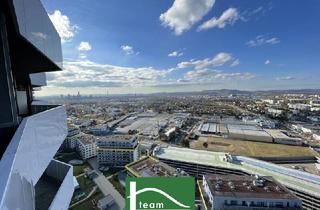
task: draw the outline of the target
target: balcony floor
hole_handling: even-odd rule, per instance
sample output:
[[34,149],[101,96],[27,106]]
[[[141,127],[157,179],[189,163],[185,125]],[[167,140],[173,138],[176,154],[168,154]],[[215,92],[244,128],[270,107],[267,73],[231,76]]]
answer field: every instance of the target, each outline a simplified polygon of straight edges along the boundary
[[48,210],[56,194],[60,187],[61,183],[61,182],[55,179],[44,174],[38,182],[35,187],[35,197],[36,210]]

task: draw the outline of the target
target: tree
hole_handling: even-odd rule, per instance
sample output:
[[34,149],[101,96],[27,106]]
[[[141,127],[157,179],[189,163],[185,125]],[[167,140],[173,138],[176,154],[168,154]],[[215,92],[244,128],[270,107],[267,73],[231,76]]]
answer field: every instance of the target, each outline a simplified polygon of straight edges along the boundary
[[203,145],[203,147],[207,148],[208,147],[208,143],[206,142],[204,142]]
[[190,143],[188,139],[186,139],[186,138],[182,140],[181,143],[183,146],[189,148],[190,147]]

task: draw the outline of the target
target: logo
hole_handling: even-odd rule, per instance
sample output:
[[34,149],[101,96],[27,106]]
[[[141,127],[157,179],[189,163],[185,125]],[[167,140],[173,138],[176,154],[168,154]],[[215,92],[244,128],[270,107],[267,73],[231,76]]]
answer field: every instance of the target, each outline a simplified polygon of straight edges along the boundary
[[195,192],[195,182],[193,177],[137,177],[139,178],[131,177],[127,177],[126,182],[126,210],[194,210]]

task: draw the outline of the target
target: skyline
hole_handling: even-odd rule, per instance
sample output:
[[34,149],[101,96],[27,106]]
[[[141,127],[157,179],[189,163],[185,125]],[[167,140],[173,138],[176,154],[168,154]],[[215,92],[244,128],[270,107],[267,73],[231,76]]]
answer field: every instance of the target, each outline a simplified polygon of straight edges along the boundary
[[79,91],[84,94],[102,94],[107,91],[112,94],[196,91],[218,89],[260,90],[281,89],[319,88],[320,79],[314,76],[319,72],[318,54],[320,47],[317,42],[320,34],[320,29],[316,27],[316,21],[320,16],[317,12],[320,3],[316,1],[310,1],[303,4],[292,4],[288,1],[258,1],[250,2],[209,0],[193,1],[188,0],[162,1],[151,1],[141,0],[139,4],[128,1],[108,1],[108,3],[79,1],[54,1],[42,0],[44,5],[62,40],[62,45],[64,60],[64,72],[47,73],[48,86],[36,93],[37,97],[55,94],[75,94]]

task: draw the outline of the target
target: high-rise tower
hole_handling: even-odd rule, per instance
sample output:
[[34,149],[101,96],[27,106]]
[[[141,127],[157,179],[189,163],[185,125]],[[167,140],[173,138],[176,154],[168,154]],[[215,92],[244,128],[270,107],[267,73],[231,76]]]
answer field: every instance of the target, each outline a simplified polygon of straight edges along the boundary
[[0,5],[0,121],[0,210],[11,210],[22,209],[26,210],[41,209],[67,209],[73,193],[73,183],[72,166],[58,161],[53,158],[67,134],[66,112],[65,107],[48,105],[34,100],[32,94],[35,87],[46,85],[45,72],[62,70],[62,55],[60,38],[41,3],[40,0],[1,0]]

